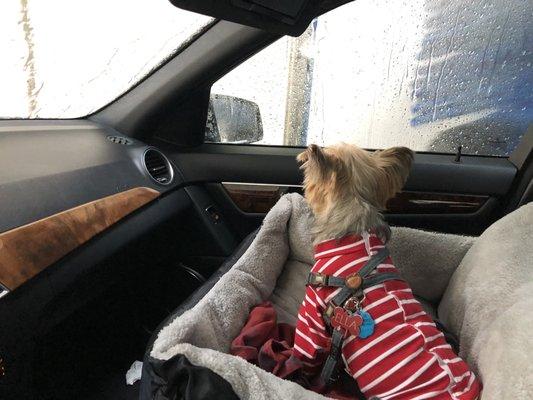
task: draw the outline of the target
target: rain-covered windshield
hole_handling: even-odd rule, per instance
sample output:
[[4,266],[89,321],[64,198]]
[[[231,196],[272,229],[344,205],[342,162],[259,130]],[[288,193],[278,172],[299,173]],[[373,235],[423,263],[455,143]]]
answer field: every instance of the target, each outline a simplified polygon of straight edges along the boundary
[[126,91],[171,55],[187,40],[211,21],[209,17],[187,12],[174,7],[168,1],[114,0],[77,1],[67,0],[10,0],[0,2],[0,118],[70,118],[84,116],[102,107]]

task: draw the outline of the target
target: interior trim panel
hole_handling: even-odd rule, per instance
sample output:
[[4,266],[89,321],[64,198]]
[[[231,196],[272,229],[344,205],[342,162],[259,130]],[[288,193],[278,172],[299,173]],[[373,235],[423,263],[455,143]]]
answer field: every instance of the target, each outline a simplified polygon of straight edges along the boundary
[[467,214],[474,213],[481,209],[485,203],[489,198],[489,196],[472,195],[468,195],[448,193],[438,193],[416,192],[403,191],[399,193],[387,202],[387,213],[392,214]]
[[[293,147],[246,145],[205,144],[195,148],[180,148],[161,142],[156,143],[180,169],[184,180],[191,182],[252,182],[270,184],[274,182],[278,184],[299,185],[303,178],[294,157],[304,149]],[[463,156],[460,162],[455,162],[454,154],[416,153],[412,169],[404,190],[415,191],[503,196],[507,193],[517,172],[516,167],[506,158],[471,156]]]
[[[390,212],[386,212],[386,219],[390,224],[451,233],[478,235],[502,214],[499,207],[510,189],[517,173],[517,168],[506,158],[464,155],[457,163],[454,154],[416,153],[410,175],[404,188],[404,196],[416,196],[411,199],[404,197],[390,204]],[[295,158],[304,148],[277,146],[216,144],[208,143],[194,147],[177,146],[165,141],[155,139],[151,143],[161,148],[179,169],[184,183],[205,186],[236,233],[241,239],[260,225],[265,211],[276,197],[288,191],[298,191],[303,179],[302,173]],[[242,187],[232,187],[233,196],[223,187],[222,182],[238,185],[261,184],[280,188],[271,188],[270,193],[254,193],[255,200],[247,199]]]
[[182,185],[181,172],[170,162],[166,163],[172,182],[163,184],[152,177],[155,171],[149,171],[146,166],[145,152],[153,146],[121,134],[112,128],[86,120],[0,120],[0,288],[0,296],[4,302],[10,297],[5,294],[20,286],[34,276],[85,243],[91,238],[136,209],[159,197],[163,198]]
[[[477,212],[484,204],[488,200],[489,196],[464,195],[460,194],[416,192],[403,191],[388,201],[386,212],[390,214],[465,214]],[[266,214],[284,194],[291,192],[303,193],[303,187],[299,185],[287,185],[223,182],[222,185],[235,205],[244,213],[253,213]]]
[[181,184],[181,176],[177,170],[171,185],[160,185],[149,176],[143,164],[143,154],[149,147],[144,143],[130,138],[122,144],[112,141],[109,137],[124,136],[114,130],[95,123],[81,120],[31,120],[9,121],[0,121],[0,232],[22,226],[83,204],[138,187],[152,188],[163,194]]
[[4,232],[0,234],[0,283],[9,290],[13,290],[87,241],[134,211],[160,196],[160,191],[145,187],[139,187],[100,199],[59,213],[29,224]]
[[[127,253],[130,246],[141,246],[140,252],[144,250],[144,244],[170,221],[180,221],[187,218],[192,206],[190,199],[184,189],[178,189],[160,196],[137,211],[132,213],[118,223],[114,224],[43,271],[32,279],[0,299],[0,356],[4,359],[6,367],[6,376],[0,379],[0,398],[38,398],[43,394],[36,391],[34,395],[21,396],[32,389],[34,381],[34,368],[43,368],[40,364],[33,364],[34,347],[38,341],[88,304],[123,282],[134,280],[133,276],[144,276],[145,272],[136,263],[116,262],[130,258]],[[137,313],[138,309],[131,309],[131,313]],[[120,256],[113,260],[113,255]],[[116,306],[110,303],[110,308]]]
[[303,191],[301,186],[276,185],[245,183],[223,182],[222,185],[235,205],[243,212],[248,213],[255,213],[266,214],[284,194],[290,191]]

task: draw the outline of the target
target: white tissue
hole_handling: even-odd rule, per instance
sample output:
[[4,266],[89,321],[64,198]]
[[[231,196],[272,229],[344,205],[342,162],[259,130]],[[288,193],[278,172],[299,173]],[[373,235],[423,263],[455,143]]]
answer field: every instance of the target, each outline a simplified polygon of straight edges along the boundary
[[143,364],[141,361],[134,361],[129,370],[127,371],[126,376],[126,381],[127,385],[132,385],[137,381],[141,379],[142,368]]

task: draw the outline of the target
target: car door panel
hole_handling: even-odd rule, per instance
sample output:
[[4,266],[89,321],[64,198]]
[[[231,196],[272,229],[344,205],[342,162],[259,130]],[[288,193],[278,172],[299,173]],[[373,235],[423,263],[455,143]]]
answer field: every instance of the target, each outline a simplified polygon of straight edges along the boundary
[[[470,156],[462,156],[459,162],[455,161],[455,155],[417,153],[410,175],[403,192],[389,202],[386,217],[390,223],[419,228],[458,233],[478,234],[498,216],[500,203],[510,188],[516,173],[516,168],[507,158]],[[295,158],[302,148],[244,145],[205,144],[199,147],[185,149],[168,144],[154,142],[164,150],[181,171],[184,181],[204,185],[229,222],[241,238],[257,227],[266,213],[282,194],[295,191],[301,192],[302,176]]]
[[[154,142],[178,165],[186,182],[232,182],[301,185],[302,177],[295,159],[303,149],[297,147],[215,144],[207,143],[199,147],[182,148],[158,141]],[[410,176],[405,186],[406,190],[415,191],[440,192],[487,195],[505,195],[511,185],[517,169],[507,158],[474,156],[462,156],[460,162],[455,162],[455,155],[432,153],[416,153]]]

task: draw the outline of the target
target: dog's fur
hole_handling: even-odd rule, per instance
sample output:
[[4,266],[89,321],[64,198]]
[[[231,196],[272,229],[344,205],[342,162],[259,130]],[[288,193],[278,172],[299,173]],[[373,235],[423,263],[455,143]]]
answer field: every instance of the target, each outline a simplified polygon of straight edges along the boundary
[[314,242],[318,243],[327,239],[340,238],[349,233],[361,233],[373,229],[380,231],[385,225],[381,212],[385,209],[387,201],[401,190],[407,179],[413,159],[413,152],[405,147],[395,147],[380,151],[368,152],[354,145],[341,143],[336,145],[324,148],[312,144],[297,157],[304,172],[304,185],[305,197],[314,215]]
[[[335,238],[340,239],[349,234],[365,237],[366,253],[371,254],[368,232],[372,230],[378,234],[386,226],[380,213],[386,206],[387,201],[401,189],[407,180],[414,154],[409,148],[397,147],[371,153],[352,145],[340,144],[322,149],[314,144],[297,157],[303,163],[305,196],[314,215],[314,239],[316,243]],[[453,393],[460,391],[469,399],[477,398],[482,386],[472,372],[462,373],[468,366],[455,354],[446,342],[442,334],[414,298],[406,283],[394,279],[378,287],[370,288],[374,301],[365,296],[360,304],[364,307],[383,306],[381,312],[377,307],[369,312],[388,320],[389,327],[396,320],[396,329],[387,331],[387,326],[376,323],[383,337],[396,336],[404,357],[401,362],[418,362],[420,374],[433,367],[431,376],[421,385],[428,394],[448,392],[446,398],[456,398]],[[377,371],[363,375],[368,369],[384,361],[393,348],[380,347],[382,342],[376,343],[377,350],[366,360],[355,359],[355,354],[371,344],[354,340],[343,343],[342,350],[347,371],[358,381],[364,394],[389,393],[400,394],[399,389],[412,390],[418,386],[405,389],[405,385],[410,384],[400,372],[396,378],[399,384],[392,389],[381,382],[395,370],[391,368],[389,375],[371,376]],[[338,246],[322,252],[313,268],[318,267],[330,274],[326,268],[340,268],[332,274],[349,273],[348,267],[353,267],[362,260],[356,252],[343,254],[344,260],[335,265],[340,256],[330,252],[344,247]],[[335,288],[330,287],[319,293],[308,287],[299,314],[309,315],[307,308],[321,314],[319,298],[324,305]],[[296,336],[303,338],[311,354],[300,351],[295,345],[298,353],[310,359],[316,359],[310,349],[317,349],[317,342],[323,343],[320,335],[311,336],[310,322],[298,322]],[[414,329],[422,343],[416,352],[408,349],[406,343],[413,338]],[[452,361],[458,365],[461,375],[441,366]],[[444,391],[440,386],[447,375],[449,381]],[[396,272],[391,259],[386,264]],[[444,346],[439,355],[432,350]],[[366,370],[358,370],[362,363],[366,363]],[[399,287],[387,286],[388,283],[404,285]],[[425,347],[428,342],[434,343],[434,348]],[[402,313],[393,320],[396,310]],[[420,328],[417,324],[424,324],[424,331]],[[399,297],[399,291],[408,290]],[[309,300],[314,296],[316,301]]]

